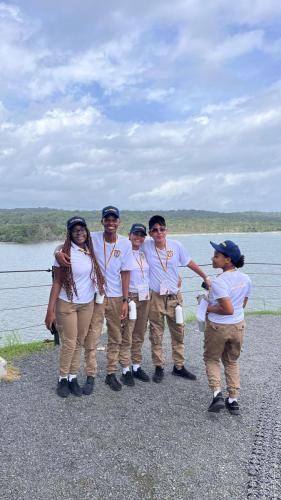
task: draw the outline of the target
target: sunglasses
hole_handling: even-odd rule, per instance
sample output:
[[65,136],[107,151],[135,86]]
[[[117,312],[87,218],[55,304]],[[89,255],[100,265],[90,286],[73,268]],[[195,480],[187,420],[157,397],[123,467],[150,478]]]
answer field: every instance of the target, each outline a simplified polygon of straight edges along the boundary
[[155,234],[158,233],[162,233],[166,231],[166,228],[165,227],[161,227],[159,228],[155,228],[151,229],[151,232]]

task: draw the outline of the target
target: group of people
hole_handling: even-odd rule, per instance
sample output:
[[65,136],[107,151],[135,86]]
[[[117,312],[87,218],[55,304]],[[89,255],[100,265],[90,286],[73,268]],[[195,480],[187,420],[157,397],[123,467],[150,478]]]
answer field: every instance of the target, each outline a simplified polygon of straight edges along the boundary
[[[213,398],[208,410],[218,412],[225,406],[232,414],[240,413],[237,399],[240,382],[238,362],[245,328],[243,311],[250,293],[250,281],[247,275],[236,270],[245,263],[237,245],[228,240],[220,244],[211,243],[214,248],[213,267],[222,269],[223,273],[212,281],[188,254],[180,242],[167,237],[166,220],[160,215],[151,216],[148,225],[150,238],[146,239],[147,235],[146,226],[140,223],[133,224],[128,238],[117,234],[121,216],[117,207],[107,206],[102,211],[101,223],[104,231],[90,233],[84,218],[76,215],[67,221],[67,234],[64,244],[55,250],[54,277],[45,322],[48,329],[56,322],[60,338],[59,371],[57,394],[65,398],[71,393],[76,396],[89,395],[93,392],[97,370],[96,354],[105,319],[107,327],[107,373],[105,381],[112,390],[120,391],[123,385],[135,386],[135,379],[148,383],[151,379],[142,367],[142,351],[148,320],[152,359],[155,369],[152,379],[155,383],[160,383],[164,376],[163,338],[166,319],[171,336],[172,356],[174,364],[172,375],[191,380],[197,379],[185,366],[184,347],[184,320],[177,313],[183,302],[180,286],[179,266],[186,266],[202,278],[208,293],[207,319],[205,334],[204,357],[209,385],[213,392]],[[79,371],[82,347],[84,347],[86,380],[82,388],[79,384],[77,375]],[[229,396],[223,401],[220,374],[220,359],[224,365]],[[120,381],[116,376],[119,364],[123,367]]]

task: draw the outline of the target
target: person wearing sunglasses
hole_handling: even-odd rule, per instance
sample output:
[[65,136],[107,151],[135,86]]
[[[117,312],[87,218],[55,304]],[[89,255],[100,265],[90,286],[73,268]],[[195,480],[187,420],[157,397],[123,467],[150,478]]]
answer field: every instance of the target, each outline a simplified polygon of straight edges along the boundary
[[[218,244],[210,242],[215,251],[212,260],[213,269],[222,269],[222,273],[212,280],[211,290],[209,294],[209,303],[207,307],[207,323],[205,331],[204,348],[204,358],[209,385],[213,393],[213,399],[207,411],[218,412],[225,406],[231,414],[238,415],[240,411],[237,399],[240,386],[240,378],[238,361],[242,346],[245,331],[244,310],[251,292],[251,279],[245,274],[238,270],[244,266],[244,258],[238,246],[232,240],[227,240]],[[220,368],[220,361],[223,362],[228,392],[228,397],[224,400],[222,394]]]
[[164,357],[162,345],[166,318],[171,336],[172,354],[174,365],[172,374],[186,379],[195,380],[196,376],[186,369],[184,365],[185,360],[184,353],[185,348],[184,341],[184,324],[178,324],[176,321],[176,306],[182,304],[183,300],[178,286],[179,282],[179,266],[187,266],[204,280],[208,288],[210,285],[210,281],[208,277],[200,267],[192,260],[183,247],[181,243],[173,239],[167,239],[167,229],[164,217],[159,215],[155,215],[149,219],[149,233],[151,239],[144,242],[143,248],[149,267],[149,278],[151,293],[151,297],[149,313],[150,335],[152,358],[153,363],[155,367],[155,372],[153,376],[153,381],[159,383],[163,380],[164,374]]
[[[135,386],[134,378],[144,382],[149,382],[150,378],[141,366],[142,358],[142,351],[147,324],[150,301],[149,278],[149,267],[143,251],[141,247],[147,235],[146,230],[146,226],[140,223],[134,223],[130,229],[129,238],[132,244],[132,248],[134,260],[134,268],[130,271],[129,294],[129,301],[133,301],[136,306],[136,319],[130,319],[128,316],[124,321],[122,333],[122,343],[120,349],[119,361],[122,367],[122,372],[121,381],[126,385],[131,386]],[[132,372],[130,369],[130,362],[132,362]]]
[[94,309],[94,297],[96,292],[103,293],[105,282],[95,255],[91,238],[85,219],[79,216],[74,216],[67,221],[67,235],[61,251],[67,256],[70,264],[66,267],[61,267],[56,259],[53,267],[54,281],[51,289],[49,302],[45,322],[46,326],[50,331],[55,320],[59,331],[60,343],[59,366],[59,377],[56,392],[61,397],[66,398],[70,392],[76,396],[81,396],[83,391],[78,382],[77,377],[80,365],[80,358],[81,348],[88,333]]

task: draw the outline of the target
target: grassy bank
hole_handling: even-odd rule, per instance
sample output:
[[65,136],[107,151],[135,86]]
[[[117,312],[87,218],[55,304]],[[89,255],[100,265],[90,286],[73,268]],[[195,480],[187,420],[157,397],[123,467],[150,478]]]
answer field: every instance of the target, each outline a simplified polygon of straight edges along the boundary
[[21,357],[37,352],[39,352],[48,349],[53,349],[54,345],[52,342],[48,343],[41,341],[34,342],[24,344],[17,343],[10,345],[6,345],[0,348],[0,356],[9,361],[15,359],[13,358]]

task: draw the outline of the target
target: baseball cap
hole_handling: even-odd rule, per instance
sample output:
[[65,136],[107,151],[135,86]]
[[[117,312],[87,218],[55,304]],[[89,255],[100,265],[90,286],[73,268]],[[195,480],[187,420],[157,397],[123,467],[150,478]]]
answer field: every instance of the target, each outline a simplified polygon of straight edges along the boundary
[[231,258],[231,261],[235,264],[240,260],[241,254],[239,247],[233,241],[229,240],[226,240],[222,242],[218,244],[217,244],[211,241],[210,242],[210,243],[215,250]]
[[104,218],[110,215],[112,215],[116,217],[116,218],[120,218],[120,214],[119,209],[113,206],[107,206],[102,209],[102,218]]
[[146,226],[140,223],[137,223],[133,224],[130,230],[130,233],[135,233],[139,232],[143,233],[144,236],[147,236],[146,230]]
[[85,219],[82,217],[76,216],[72,216],[67,222],[67,230],[69,231],[77,224],[82,225],[86,227],[87,225]]
[[155,215],[151,217],[149,221],[149,229],[150,229],[156,224],[158,224],[162,226],[166,226],[165,218],[160,215]]

